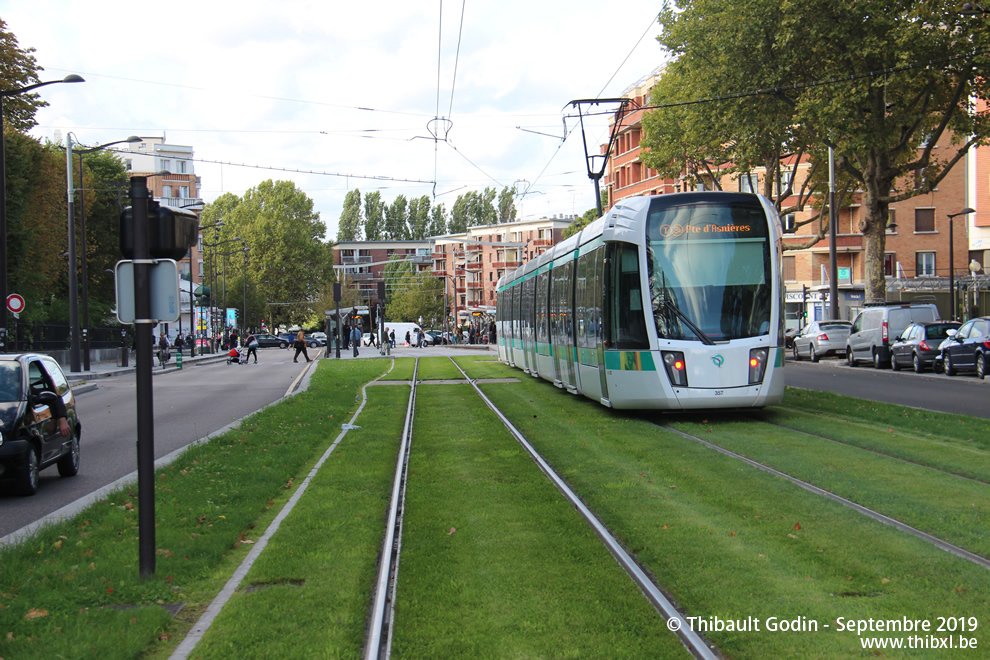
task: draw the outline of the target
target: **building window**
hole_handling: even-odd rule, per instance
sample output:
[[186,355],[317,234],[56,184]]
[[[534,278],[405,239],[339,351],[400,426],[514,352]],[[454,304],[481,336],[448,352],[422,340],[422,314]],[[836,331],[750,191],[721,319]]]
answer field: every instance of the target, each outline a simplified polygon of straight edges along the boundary
[[186,165],[187,165],[186,161],[179,160],[176,164],[177,168],[177,173],[184,174],[186,173]]
[[895,253],[885,253],[884,258],[884,272],[885,276],[892,277],[896,275],[895,268],[896,270]]
[[892,209],[888,210],[888,219],[886,228],[888,232],[895,232],[897,227],[896,218],[896,211]]
[[162,197],[172,197],[172,186],[170,185],[163,185],[162,190]]
[[796,280],[796,257],[792,256],[783,256],[783,273],[785,281],[792,281]]
[[124,162],[126,171],[132,171],[133,163],[132,164],[132,159],[125,159]]
[[162,159],[161,162],[161,170],[170,171],[171,167],[171,160],[169,159]]
[[748,172],[746,173],[740,174],[738,181],[739,181],[739,191],[746,193],[753,193],[757,192],[758,182],[757,174]]
[[935,213],[934,209],[915,209],[915,233],[928,232],[935,232]]
[[936,269],[935,252],[918,252],[916,255],[916,273],[918,277],[927,276],[934,276],[936,273]]
[[179,197],[185,199],[189,198],[189,186],[178,186],[179,193]]

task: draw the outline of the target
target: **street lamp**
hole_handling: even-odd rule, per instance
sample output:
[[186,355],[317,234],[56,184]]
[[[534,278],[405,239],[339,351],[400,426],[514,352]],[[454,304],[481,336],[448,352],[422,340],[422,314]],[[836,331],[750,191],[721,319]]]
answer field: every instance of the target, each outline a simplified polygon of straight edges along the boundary
[[[92,153],[117,144],[142,142],[139,136],[131,136],[123,140],[118,140],[87,149],[74,149],[79,155],[79,160],[80,224],[81,274],[82,288],[81,292],[82,316],[82,371],[90,371],[89,339],[88,286],[86,225],[84,205],[83,166],[83,154]],[[73,309],[78,316],[78,304],[71,298],[75,288],[72,284],[79,274],[76,263],[70,259],[69,269],[70,287],[70,363],[73,350],[72,345],[76,344],[75,350],[78,354],[78,336],[71,330],[79,323],[73,324],[72,319]],[[68,194],[70,208],[74,198],[72,185],[71,164],[73,148],[72,143],[73,135],[70,131],[67,135],[67,172]],[[69,234],[70,252],[74,252],[75,237],[72,226],[74,215],[70,209],[70,228]]]
[[[212,311],[215,306],[213,303],[213,298],[216,286],[216,259],[218,255],[216,248],[220,245],[232,242],[243,242],[243,238],[237,237],[220,241],[215,241],[213,244],[204,242],[204,246],[213,248],[213,256],[211,259],[211,289],[210,294],[211,300],[211,339],[216,336],[216,320],[213,316]],[[226,324],[226,310],[224,310],[224,316],[223,323]],[[222,223],[218,223],[213,227],[218,227]]]
[[15,96],[51,84],[85,82],[83,78],[75,74],[70,74],[61,80],[47,81],[18,88],[0,91],[0,304],[3,308],[0,318],[0,351],[6,350],[7,321],[7,315],[6,300],[8,295],[7,236],[5,153],[3,117],[3,98]]
[[952,308],[951,313],[951,320],[955,321],[957,316],[956,295],[954,281],[954,254],[953,225],[952,221],[954,217],[967,215],[975,212],[974,209],[968,207],[954,214],[948,214],[949,226],[949,251],[950,271],[949,278],[950,296]]

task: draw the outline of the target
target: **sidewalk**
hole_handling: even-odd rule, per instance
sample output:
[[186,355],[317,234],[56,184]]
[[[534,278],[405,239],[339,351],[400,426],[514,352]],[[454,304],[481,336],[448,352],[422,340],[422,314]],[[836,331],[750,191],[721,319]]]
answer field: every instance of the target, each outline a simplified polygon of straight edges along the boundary
[[[115,363],[108,362],[91,364],[89,371],[71,372],[63,365],[63,370],[74,392],[78,394],[86,392],[96,388],[96,384],[92,381],[115,376],[130,374],[134,372],[136,366],[133,353],[131,352],[127,367],[122,367]],[[190,357],[184,353],[182,357],[182,368],[198,364],[207,364],[226,360],[226,353],[214,353]],[[164,369],[157,365],[157,358],[153,370],[153,375],[178,371],[178,355],[173,351],[172,358]]]

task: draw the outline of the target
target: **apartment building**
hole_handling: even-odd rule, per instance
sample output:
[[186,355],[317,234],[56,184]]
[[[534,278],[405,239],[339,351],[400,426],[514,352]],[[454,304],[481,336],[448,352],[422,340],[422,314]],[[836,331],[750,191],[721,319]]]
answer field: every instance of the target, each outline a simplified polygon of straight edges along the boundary
[[[987,289],[986,276],[979,276],[990,255],[990,148],[975,149],[951,170],[935,190],[892,205],[886,239],[884,268],[888,279],[888,299],[909,298],[919,294],[935,295],[948,313],[948,280],[951,267],[956,280],[966,287]],[[678,192],[690,189],[685,179],[664,179],[641,162],[642,108],[650,104],[650,91],[662,74],[661,68],[627,89],[623,96],[630,99],[629,110],[611,121],[621,121],[612,153],[608,154],[605,183],[609,206],[627,197]],[[789,316],[796,324],[806,311],[810,320],[828,317],[829,262],[832,237],[828,236],[809,248],[788,250],[784,252],[783,267]],[[848,319],[865,304],[865,239],[859,227],[866,213],[857,194],[852,203],[839,210],[835,241],[841,316]],[[819,232],[814,209],[810,209],[781,219],[785,229],[785,243],[795,248]],[[723,176],[718,181],[723,190],[763,193],[767,171],[763,169]],[[783,161],[781,179],[772,186],[775,201],[793,178],[796,190],[807,174],[811,164]],[[951,233],[948,216],[969,207],[977,212],[955,218]],[[796,198],[781,199],[781,209],[796,204]]]

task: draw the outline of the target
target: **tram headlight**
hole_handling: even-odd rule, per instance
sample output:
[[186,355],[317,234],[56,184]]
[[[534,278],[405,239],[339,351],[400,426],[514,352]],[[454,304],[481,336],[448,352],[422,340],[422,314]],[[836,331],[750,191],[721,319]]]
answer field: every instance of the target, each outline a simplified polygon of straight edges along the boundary
[[685,387],[688,386],[688,381],[684,357],[684,353],[679,351],[662,351],[662,358],[669,380],[673,386]]
[[762,382],[765,373],[769,352],[767,348],[755,348],[750,351],[749,364],[749,384],[758,384]]

